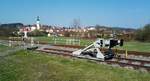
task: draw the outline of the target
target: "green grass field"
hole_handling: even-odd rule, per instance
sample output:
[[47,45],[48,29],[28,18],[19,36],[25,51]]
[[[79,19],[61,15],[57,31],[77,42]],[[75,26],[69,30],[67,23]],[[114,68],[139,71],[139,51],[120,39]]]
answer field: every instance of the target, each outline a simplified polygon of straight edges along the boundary
[[134,41],[130,42],[125,42],[124,46],[119,49],[126,49],[130,51],[134,51],[145,52],[150,52],[150,43],[136,42],[137,41],[132,42]]
[[86,60],[76,59],[72,59],[65,57],[54,55],[47,55],[44,53],[40,53],[28,51],[19,51],[10,56],[4,57],[0,59],[0,81],[149,81],[150,79],[150,73],[146,73],[132,70],[129,70],[121,68],[113,67],[105,65],[97,64]]
[[[150,52],[150,43],[139,42],[135,41],[130,41],[132,42],[125,42],[123,47],[119,47],[117,48],[126,50],[127,49],[129,51],[133,51],[146,52]],[[36,40],[47,42],[53,44],[54,42],[53,38],[54,39],[53,37],[35,37],[35,41]],[[81,39],[81,46],[85,46],[89,45],[94,41],[90,40]],[[57,37],[57,39],[61,39],[63,40],[56,43],[59,44],[67,44],[65,43],[65,39],[69,39],[68,38],[62,37]]]

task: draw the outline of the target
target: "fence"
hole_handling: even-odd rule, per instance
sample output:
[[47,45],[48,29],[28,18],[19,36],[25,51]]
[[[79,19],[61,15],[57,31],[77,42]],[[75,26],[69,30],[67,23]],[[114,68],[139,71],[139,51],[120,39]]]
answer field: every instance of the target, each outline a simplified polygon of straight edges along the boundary
[[30,43],[26,43],[23,41],[18,41],[4,40],[0,40],[0,45],[8,46],[9,48],[10,49],[5,49],[5,50],[0,52],[0,57],[4,57],[12,54],[17,51],[27,49],[25,48],[31,47],[33,43],[32,44],[32,40],[30,45]]
[[60,44],[73,45],[80,45],[80,39],[74,39],[68,38],[64,39],[58,38],[53,38],[52,40],[53,42],[51,43],[56,44]]

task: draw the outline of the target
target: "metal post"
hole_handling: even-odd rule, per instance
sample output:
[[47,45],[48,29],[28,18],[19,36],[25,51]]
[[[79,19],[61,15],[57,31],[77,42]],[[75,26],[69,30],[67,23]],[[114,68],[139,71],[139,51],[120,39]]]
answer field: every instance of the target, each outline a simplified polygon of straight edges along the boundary
[[31,37],[31,46],[35,45],[34,44],[33,37]]
[[11,41],[10,39],[9,41],[9,47],[11,47],[12,46]]

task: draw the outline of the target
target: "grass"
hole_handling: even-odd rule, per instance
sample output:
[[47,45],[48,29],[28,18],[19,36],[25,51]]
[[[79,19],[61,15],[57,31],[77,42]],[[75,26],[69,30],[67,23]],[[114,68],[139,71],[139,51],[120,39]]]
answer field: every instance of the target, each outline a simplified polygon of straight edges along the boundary
[[0,43],[0,52],[3,52],[10,49],[12,48],[4,45],[1,45]]
[[[56,39],[56,41],[57,39],[56,44],[66,44],[66,40],[68,39],[72,39],[68,37],[34,37],[34,39],[39,41],[51,43],[49,44],[55,44],[55,40],[53,39]],[[81,46],[85,46],[90,44],[94,41],[90,40],[80,39],[80,44]],[[76,45],[78,45],[78,42],[76,42]]]
[[93,63],[86,60],[72,59],[65,57],[54,55],[47,55],[44,53],[40,53],[28,51],[18,51],[12,56],[5,57],[0,59],[0,81],[149,81],[150,79],[150,73],[145,73],[132,70],[130,70],[119,68],[115,68],[110,66]]
[[134,41],[130,41],[132,42],[125,42],[124,46],[121,48],[119,49],[126,49],[130,51],[135,51],[146,52],[150,52],[150,43],[140,42]]

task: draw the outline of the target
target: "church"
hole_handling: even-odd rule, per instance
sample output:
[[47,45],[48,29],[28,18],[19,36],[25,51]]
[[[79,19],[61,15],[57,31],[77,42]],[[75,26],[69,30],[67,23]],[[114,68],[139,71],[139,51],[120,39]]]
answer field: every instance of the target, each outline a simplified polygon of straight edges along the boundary
[[40,20],[39,16],[37,16],[36,23],[36,25],[32,25],[30,28],[31,31],[34,31],[35,29],[40,30],[41,29]]
[[25,25],[22,29],[21,27],[20,32],[25,32],[23,31],[31,32],[35,30],[41,30],[40,17],[38,15],[36,19],[36,24],[30,25]]

